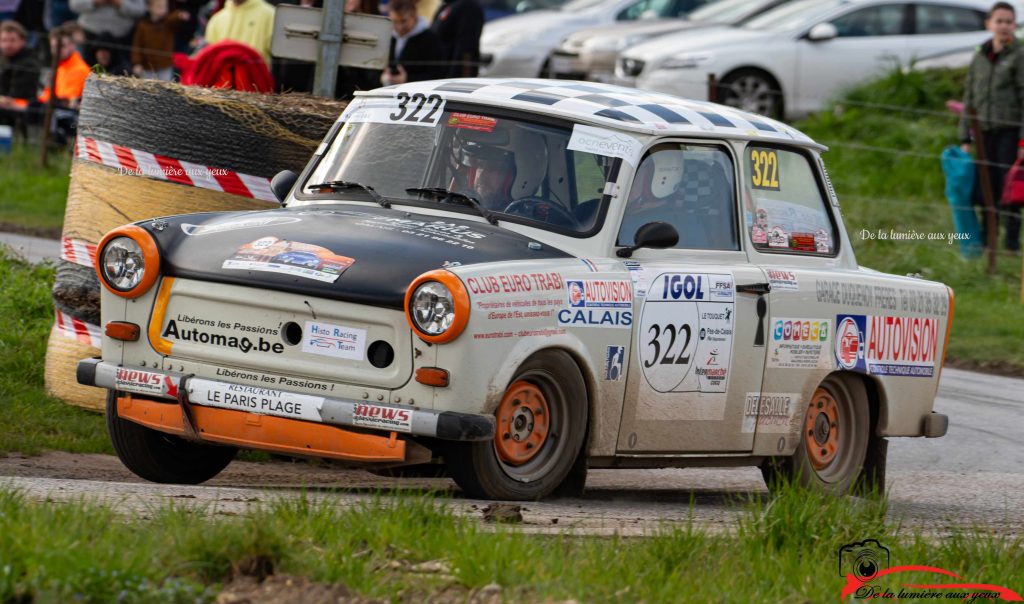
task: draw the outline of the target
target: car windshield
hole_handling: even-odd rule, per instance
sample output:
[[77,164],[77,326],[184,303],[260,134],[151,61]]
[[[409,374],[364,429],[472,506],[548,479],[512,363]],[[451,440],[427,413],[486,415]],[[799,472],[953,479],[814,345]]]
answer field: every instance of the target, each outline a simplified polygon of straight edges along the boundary
[[447,107],[440,96],[400,93],[394,98],[368,97],[356,99],[346,111],[330,145],[303,184],[298,205],[343,197],[377,202],[440,205],[446,209],[485,216],[490,221],[508,220],[568,234],[589,234],[599,228],[603,213],[599,211],[607,182],[614,180],[620,160],[570,148],[572,130],[567,126],[542,124],[477,107],[470,112]]
[[766,0],[714,0],[689,14],[689,19],[695,21],[708,21],[718,23],[732,23],[742,18],[758,8],[767,4]]
[[783,5],[746,22],[743,27],[747,29],[768,30],[785,30],[802,26],[803,24],[811,22],[831,12],[837,7],[843,4],[843,0],[799,0],[799,1]]

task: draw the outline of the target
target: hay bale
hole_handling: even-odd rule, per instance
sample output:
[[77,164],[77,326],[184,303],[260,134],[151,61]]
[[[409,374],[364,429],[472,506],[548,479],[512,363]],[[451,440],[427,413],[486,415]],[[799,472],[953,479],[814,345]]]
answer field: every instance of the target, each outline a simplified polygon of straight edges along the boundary
[[100,325],[100,293],[101,285],[93,268],[60,260],[57,265],[53,294],[54,305],[58,310],[84,322],[94,325]]
[[100,356],[100,351],[93,347],[69,338],[54,327],[49,338],[44,370],[45,386],[47,393],[70,404],[103,412],[105,408],[106,389],[84,386],[77,383],[76,371],[79,360]]

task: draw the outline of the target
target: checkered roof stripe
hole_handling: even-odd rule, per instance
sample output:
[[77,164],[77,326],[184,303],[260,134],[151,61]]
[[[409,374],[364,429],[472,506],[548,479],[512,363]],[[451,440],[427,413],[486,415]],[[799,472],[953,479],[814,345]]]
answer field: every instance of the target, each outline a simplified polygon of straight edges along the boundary
[[514,108],[571,118],[581,118],[604,123],[612,128],[666,134],[712,134],[738,136],[745,138],[791,141],[814,146],[820,146],[800,132],[780,122],[736,109],[706,102],[689,100],[658,93],[598,83],[540,79],[498,79],[474,78],[419,82],[389,87],[365,93],[369,96],[391,96],[400,92],[430,94],[440,93],[448,100],[497,104]]

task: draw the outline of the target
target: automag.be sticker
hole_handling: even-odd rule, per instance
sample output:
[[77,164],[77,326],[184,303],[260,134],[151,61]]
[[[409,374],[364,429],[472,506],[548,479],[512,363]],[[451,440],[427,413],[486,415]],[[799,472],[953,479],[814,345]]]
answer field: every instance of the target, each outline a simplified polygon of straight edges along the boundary
[[338,255],[323,247],[299,242],[294,242],[273,237],[264,237],[242,246],[230,257],[223,262],[222,268],[230,270],[245,270],[278,273],[332,283],[348,268],[355,263],[354,259]]
[[579,124],[575,124],[567,149],[585,152],[600,156],[621,158],[634,166],[638,165],[643,146],[639,140],[629,135],[620,132]]
[[199,236],[231,231],[295,223],[301,221],[300,217],[268,216],[230,220],[223,222],[199,225],[184,223],[180,225],[183,232],[190,236]]
[[631,280],[621,279],[615,280],[579,279],[565,281],[565,285],[568,307],[558,311],[558,323],[563,326],[575,327],[628,328],[632,326],[633,285]]
[[[179,324],[180,316],[178,320],[170,319],[161,332],[161,337],[176,342],[187,342],[233,349],[243,353],[269,353],[280,354],[284,352],[284,344],[276,338],[268,339],[261,336],[252,338],[245,336],[240,336],[234,333],[220,333],[218,329],[212,329],[206,326],[215,323],[219,326],[227,323],[221,322],[203,322],[201,327],[196,327],[186,323]],[[278,333],[267,328],[268,333]]]
[[641,368],[647,383],[657,392],[726,392],[730,368],[734,323],[735,289],[732,274],[662,273],[653,279],[642,309],[637,342]]
[[389,430],[409,433],[412,429],[412,411],[388,406],[360,403],[355,405],[353,416],[353,424],[357,426]]
[[741,427],[741,432],[746,433],[754,432],[780,434],[789,433],[800,418],[797,412],[800,407],[798,403],[800,395],[796,393],[746,393],[743,421]]
[[306,353],[343,359],[361,361],[365,358],[364,354],[367,330],[363,329],[314,321],[306,321],[304,326],[302,344],[302,351]]
[[935,318],[908,317],[879,315],[836,315],[835,360],[839,368],[877,375],[887,375],[909,377],[934,377],[939,331],[939,320]]
[[772,327],[767,362],[769,368],[829,368],[828,343],[832,329],[830,319],[786,318],[774,318],[771,322]]

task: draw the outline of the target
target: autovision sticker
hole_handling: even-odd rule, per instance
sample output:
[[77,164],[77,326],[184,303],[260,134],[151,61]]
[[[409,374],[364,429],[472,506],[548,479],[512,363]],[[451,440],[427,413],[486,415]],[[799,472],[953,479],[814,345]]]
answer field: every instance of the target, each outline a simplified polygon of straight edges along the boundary
[[633,324],[633,282],[627,279],[611,280],[585,279],[570,280],[566,279],[565,285],[568,307],[558,311],[558,324],[571,327],[628,328]]
[[261,238],[242,246],[222,264],[222,269],[258,271],[285,274],[324,282],[332,283],[355,262],[352,258],[337,255],[325,248],[310,244],[285,240],[270,236]]
[[730,368],[734,323],[735,288],[733,276],[728,274],[662,273],[652,280],[643,307],[637,337],[637,343],[642,371],[648,385],[657,392],[726,392]]
[[930,318],[878,315],[837,315],[834,351],[836,363],[839,368],[877,375],[886,375],[908,377],[934,377],[939,331],[939,319]]

